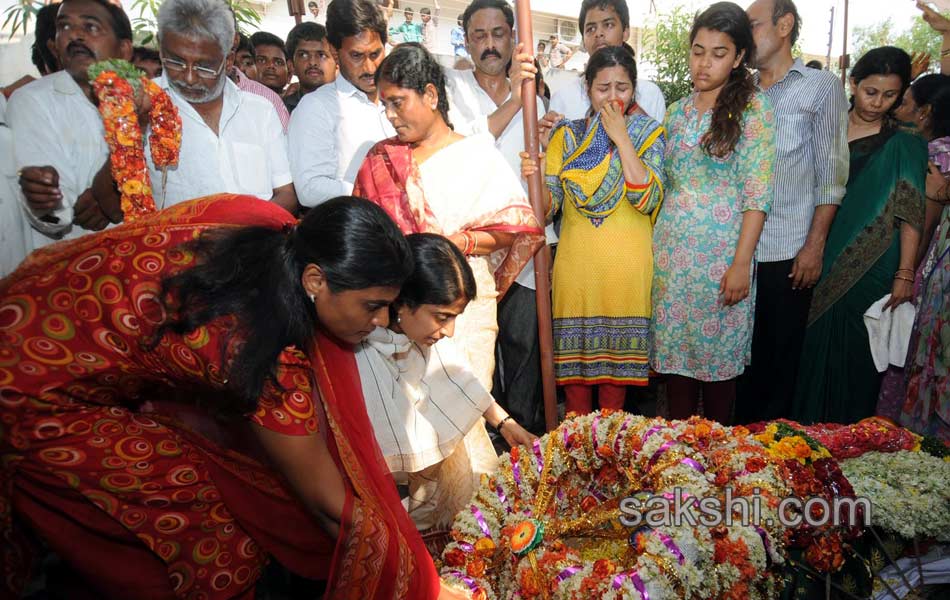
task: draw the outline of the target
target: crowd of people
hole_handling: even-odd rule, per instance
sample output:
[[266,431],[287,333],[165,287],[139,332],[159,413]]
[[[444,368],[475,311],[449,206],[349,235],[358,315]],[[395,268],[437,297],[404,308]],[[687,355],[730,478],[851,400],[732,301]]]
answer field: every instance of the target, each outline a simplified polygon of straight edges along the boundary
[[[950,21],[921,3],[925,19],[943,39],[940,73],[923,74],[903,49],[887,46],[870,50],[852,67],[847,88],[829,71],[808,67],[792,53],[802,23],[792,0],[715,3],[696,15],[688,40],[693,93],[668,106],[658,85],[639,76],[624,0],[582,0],[578,24],[589,59],[582,76],[547,99],[535,97],[542,156],[525,154],[522,83],[572,52],[554,37],[542,65],[531,44],[517,43],[513,10],[505,0],[474,0],[459,17],[452,48],[474,68],[445,69],[430,50],[440,7],[391,29],[394,0],[310,2],[310,16],[282,39],[268,32],[243,35],[224,0],[164,0],[158,14],[158,51],[134,47],[128,15],[107,0],[64,0],[39,12],[33,60],[44,77],[8,86],[0,98],[0,245],[0,530],[4,596],[29,587],[45,554],[57,557],[64,569],[46,584],[70,597],[121,598],[254,597],[269,562],[336,598],[462,598],[468,592],[441,584],[432,561],[483,476],[497,468],[497,447],[530,446],[544,428],[533,257],[545,243],[556,244],[552,283],[555,376],[569,414],[630,407],[630,389],[663,381],[670,419],[700,414],[727,424],[774,419],[851,422],[877,413],[950,442],[950,208]],[[130,60],[169,95],[183,122],[178,166],[159,169],[146,152],[157,212],[126,223],[87,69],[108,58]],[[540,223],[528,201],[525,179],[541,176],[547,220]],[[134,108],[146,129],[150,113],[144,95]]]

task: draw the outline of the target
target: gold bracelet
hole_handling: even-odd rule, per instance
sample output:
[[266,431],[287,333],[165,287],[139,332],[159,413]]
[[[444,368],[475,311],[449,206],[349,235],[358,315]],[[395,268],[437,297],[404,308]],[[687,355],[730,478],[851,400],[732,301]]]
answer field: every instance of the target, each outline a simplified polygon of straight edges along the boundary
[[916,281],[912,278],[903,277],[895,274],[894,279],[910,282]]
[[471,232],[472,238],[474,242],[474,243],[473,247],[471,251],[471,255],[475,255],[477,253],[478,247],[478,243],[477,232]]

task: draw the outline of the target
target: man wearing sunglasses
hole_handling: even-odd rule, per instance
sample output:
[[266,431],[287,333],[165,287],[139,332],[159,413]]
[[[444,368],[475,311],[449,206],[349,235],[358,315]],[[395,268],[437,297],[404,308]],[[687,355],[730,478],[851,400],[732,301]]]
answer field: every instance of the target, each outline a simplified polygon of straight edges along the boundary
[[234,20],[229,7],[223,0],[167,0],[161,4],[158,16],[158,36],[164,75],[155,82],[167,90],[182,118],[182,142],[179,164],[163,173],[155,168],[149,157],[149,168],[157,205],[164,207],[205,195],[224,192],[247,194],[270,200],[293,212],[297,206],[287,155],[287,140],[274,106],[261,97],[240,90],[226,75],[233,63]]

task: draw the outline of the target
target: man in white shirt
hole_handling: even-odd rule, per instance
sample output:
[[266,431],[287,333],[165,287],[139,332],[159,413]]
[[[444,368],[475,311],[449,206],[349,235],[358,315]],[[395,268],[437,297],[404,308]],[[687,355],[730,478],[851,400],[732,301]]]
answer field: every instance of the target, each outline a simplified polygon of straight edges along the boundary
[[234,38],[234,23],[227,3],[202,0],[166,0],[160,7],[158,18],[158,36],[165,75],[156,81],[169,95],[178,109],[182,122],[182,144],[178,165],[162,173],[152,164],[150,154],[146,152],[157,207],[161,208],[206,195],[225,192],[246,194],[272,201],[292,212],[298,207],[290,174],[285,137],[274,107],[263,98],[240,90],[226,75],[227,60]]
[[[625,0],[583,0],[579,17],[579,26],[583,33],[583,41],[586,52],[591,55],[602,47],[623,45],[629,36],[629,10]],[[554,94],[550,103],[550,111],[571,120],[585,118],[590,107],[585,79],[581,75],[573,84],[567,85]],[[662,92],[655,83],[639,78],[636,83],[635,99],[640,108],[649,116],[661,124],[665,116],[666,105]]]
[[441,8],[440,7],[438,0],[434,0],[434,13],[427,7],[420,8],[420,17],[422,24],[422,29],[423,45],[431,54],[437,54],[437,33]]
[[13,94],[7,106],[6,119],[12,129],[15,157],[25,214],[33,229],[32,247],[39,247],[61,239],[74,238],[122,220],[122,214],[110,171],[109,152],[100,115],[92,102],[93,94],[86,70],[95,62],[113,58],[132,59],[132,26],[122,9],[103,0],[65,0],[60,6],[56,19],[55,51],[63,70],[30,83]]
[[560,42],[557,35],[551,35],[549,40],[551,48],[549,52],[549,64],[552,69],[561,69],[572,58],[574,51],[564,43]]
[[385,54],[384,46],[387,38],[387,23],[374,3],[368,0],[333,0],[327,8],[327,31],[332,53],[340,71],[334,81],[303,97],[292,114],[289,130],[290,164],[299,201],[303,206],[312,207],[337,196],[350,194],[358,171],[367,152],[377,141],[396,135],[378,98],[374,75]]
[[[476,0],[467,7],[462,16],[466,45],[475,66],[474,70],[446,70],[447,88],[450,106],[449,117],[456,131],[464,135],[488,132],[496,139],[496,145],[520,181],[520,154],[524,149],[521,86],[522,81],[534,78],[536,71],[530,52],[515,55],[514,16],[510,5],[504,0]],[[497,317],[499,328],[496,349],[496,366],[493,391],[495,398],[525,427],[536,432],[543,432],[540,368],[533,260],[525,268],[499,304]],[[543,114],[543,102],[536,96],[538,114]],[[513,62],[510,80],[508,69],[509,62]]]

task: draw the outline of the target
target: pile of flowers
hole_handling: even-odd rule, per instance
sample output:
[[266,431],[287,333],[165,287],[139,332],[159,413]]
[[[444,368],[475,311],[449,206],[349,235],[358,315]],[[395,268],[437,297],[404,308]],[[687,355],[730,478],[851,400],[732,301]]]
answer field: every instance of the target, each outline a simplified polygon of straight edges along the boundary
[[894,452],[870,452],[841,462],[841,468],[859,496],[872,499],[871,524],[910,539],[919,538],[934,538],[940,541],[950,541],[950,462],[923,452],[898,451]]
[[99,101],[99,110],[104,123],[106,141],[110,149],[111,171],[121,196],[121,205],[126,223],[156,210],[144,152],[144,138],[135,107],[135,99],[140,90],[151,99],[149,116],[151,131],[149,138],[151,154],[154,165],[164,172],[167,167],[177,165],[181,142],[181,119],[169,96],[129,62],[122,60],[108,60],[92,65],[88,70],[94,91]]
[[[826,521],[820,525],[812,525],[805,519],[795,527],[787,530],[785,541],[786,547],[803,549],[806,562],[819,573],[832,573],[838,571],[845,563],[847,542],[860,536],[863,530],[856,525],[849,527],[846,515],[842,514],[839,523],[824,518],[824,506],[833,507],[836,499],[855,497],[854,491],[828,450],[809,434],[786,421],[778,421],[767,424],[754,438],[764,445],[769,456],[781,465],[783,476],[794,496],[801,499],[820,498],[825,500],[825,505],[815,504],[810,507],[810,516],[815,522]],[[863,516],[860,510],[857,515],[859,521]]]
[[881,452],[912,451],[919,451],[921,438],[909,430],[902,428],[883,418],[871,417],[852,425],[832,424],[819,424],[808,426],[803,426],[786,422],[805,432],[825,447],[836,460],[840,460],[857,457],[871,451]]
[[[865,498],[871,501],[871,524],[909,538],[925,537],[950,542],[950,450],[946,445],[918,436],[881,419],[868,419],[852,426],[822,425],[804,427],[788,420],[729,428],[697,417],[684,421],[650,419],[611,410],[568,420],[528,448],[516,448],[501,458],[501,467],[492,477],[485,476],[469,507],[457,516],[440,565],[443,580],[469,592],[477,600],[499,599],[676,598],[773,598],[783,590],[785,568],[803,566],[793,559],[800,550],[810,570],[840,576],[848,556],[856,556],[852,544],[863,532],[864,515],[860,508],[852,521],[844,514],[851,507],[839,505],[839,521],[822,514],[822,504],[810,506],[810,517],[825,518],[823,525],[810,525],[807,519],[787,528],[789,506],[781,507],[783,498],[821,498],[829,508],[839,499]],[[747,500],[756,513],[747,519],[731,500]]]
[[[485,479],[470,506],[456,517],[451,541],[443,554],[442,578],[472,592],[473,598],[535,598],[568,599],[619,597],[660,599],[682,597],[773,598],[782,587],[784,529],[780,524],[777,511],[780,500],[789,493],[779,466],[746,428],[728,428],[700,418],[673,422],[605,411],[569,420],[534,444],[529,451],[518,447],[502,457],[499,472]],[[744,519],[730,499],[743,499],[761,513]],[[652,520],[654,516],[675,515],[679,505],[681,519]],[[704,505],[700,500],[719,499],[717,506]]]

